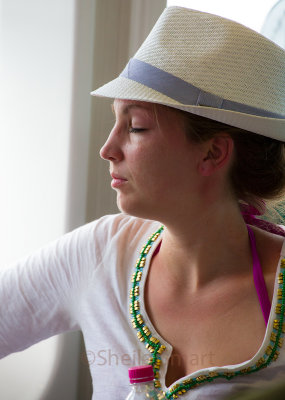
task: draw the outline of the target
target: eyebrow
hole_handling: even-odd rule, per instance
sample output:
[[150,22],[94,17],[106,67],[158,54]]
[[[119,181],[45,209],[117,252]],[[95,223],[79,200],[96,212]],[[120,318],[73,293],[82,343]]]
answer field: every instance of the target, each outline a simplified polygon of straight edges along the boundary
[[[129,110],[139,108],[137,109],[142,109],[149,112],[150,111],[151,111],[149,107],[143,105],[137,104],[133,103],[135,104],[129,104],[125,106],[124,107],[122,111],[123,115],[124,115],[128,114]],[[111,106],[112,111],[115,115],[114,104],[115,103],[112,103]]]

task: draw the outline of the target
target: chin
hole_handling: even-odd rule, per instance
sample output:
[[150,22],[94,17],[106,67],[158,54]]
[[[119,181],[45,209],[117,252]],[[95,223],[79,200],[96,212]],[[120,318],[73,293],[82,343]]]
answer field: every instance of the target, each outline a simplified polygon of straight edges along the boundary
[[128,201],[128,202],[119,201],[119,198],[117,201],[117,205],[120,211],[125,214],[136,217],[144,219],[154,220],[155,221],[159,221],[159,217],[158,212],[153,206],[151,207],[141,203]]

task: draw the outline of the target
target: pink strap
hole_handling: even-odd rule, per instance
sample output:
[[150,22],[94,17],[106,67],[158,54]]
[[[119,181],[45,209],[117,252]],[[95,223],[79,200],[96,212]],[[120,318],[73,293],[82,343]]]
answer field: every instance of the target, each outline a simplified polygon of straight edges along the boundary
[[[246,204],[240,204],[240,207],[242,215],[246,224],[249,224],[260,228],[271,233],[272,233],[285,237],[285,230],[276,224],[273,223],[260,218],[260,216],[264,214],[263,210],[261,212],[254,207]],[[265,209],[265,204],[264,206],[264,211]]]
[[256,289],[261,307],[266,326],[267,325],[271,308],[271,304],[265,282],[260,262],[258,256],[256,247],[256,243],[253,231],[248,225],[247,227],[250,241],[253,260],[253,277]]

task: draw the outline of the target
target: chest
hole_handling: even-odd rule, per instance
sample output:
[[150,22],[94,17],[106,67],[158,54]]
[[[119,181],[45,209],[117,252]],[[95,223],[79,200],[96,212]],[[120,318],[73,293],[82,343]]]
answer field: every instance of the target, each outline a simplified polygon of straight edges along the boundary
[[[189,321],[181,320],[179,324],[181,330],[164,327],[163,334],[168,342],[172,345],[173,349],[166,377],[166,382],[167,386],[182,377],[190,374],[198,370],[210,367],[239,364],[252,358],[257,352],[262,343],[265,332],[265,326],[264,321],[257,318],[240,318],[236,323],[225,315],[224,318],[220,316],[214,319],[210,318],[206,322],[206,317],[200,316],[201,320]],[[171,322],[168,326],[172,326]]]
[[198,370],[209,367],[239,364],[253,357],[257,352],[262,343],[266,328],[258,299],[251,280],[219,290],[212,289],[212,293],[190,298],[178,295],[172,297],[149,284],[146,289],[146,303],[149,316],[160,335],[174,348],[169,362],[166,378],[167,386],[182,377]]

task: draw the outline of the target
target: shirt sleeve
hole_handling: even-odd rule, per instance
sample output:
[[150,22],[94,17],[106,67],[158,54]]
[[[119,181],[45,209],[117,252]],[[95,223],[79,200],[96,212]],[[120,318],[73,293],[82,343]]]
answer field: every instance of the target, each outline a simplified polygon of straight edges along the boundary
[[88,284],[95,268],[97,260],[100,255],[100,246],[96,246],[95,238],[98,222],[93,222],[65,235],[61,238],[20,261],[14,266],[0,270],[0,359],[11,353],[25,349],[31,345],[49,337],[66,331],[80,329],[77,322],[74,311],[80,302],[80,296]]

